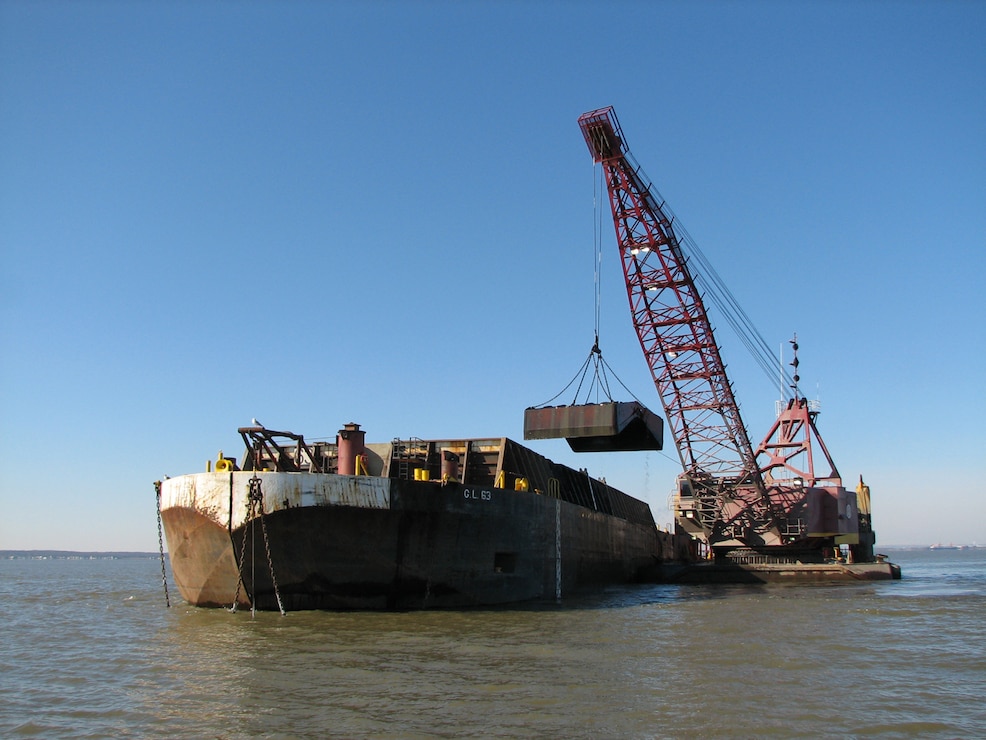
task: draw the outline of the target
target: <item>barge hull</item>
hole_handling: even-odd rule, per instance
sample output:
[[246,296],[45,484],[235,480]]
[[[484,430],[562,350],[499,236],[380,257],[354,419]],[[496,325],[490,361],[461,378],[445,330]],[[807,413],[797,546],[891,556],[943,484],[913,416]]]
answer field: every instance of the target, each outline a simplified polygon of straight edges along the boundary
[[[660,561],[674,557],[674,537],[657,529],[646,505],[584,475],[552,467],[543,487],[532,474],[531,490],[445,481],[422,481],[375,476],[259,471],[230,471],[199,473],[166,480],[162,485],[161,517],[167,535],[175,580],[184,599],[195,606],[230,606],[235,599],[262,609],[278,609],[277,594],[285,609],[388,609],[453,608],[559,598],[585,587],[654,579]],[[261,515],[251,510],[248,489],[255,479],[263,492]],[[539,463],[529,461],[525,467],[534,471]]]
[[508,490],[435,485],[402,481],[397,484],[391,509],[366,510],[349,507],[323,507],[274,513],[265,522],[272,551],[269,569],[258,525],[250,523],[232,534],[238,552],[246,536],[246,560],[257,565],[244,568],[244,580],[259,609],[277,609],[271,567],[285,609],[407,609],[467,607],[556,598],[591,584],[636,582],[654,573],[657,531],[551,498]]

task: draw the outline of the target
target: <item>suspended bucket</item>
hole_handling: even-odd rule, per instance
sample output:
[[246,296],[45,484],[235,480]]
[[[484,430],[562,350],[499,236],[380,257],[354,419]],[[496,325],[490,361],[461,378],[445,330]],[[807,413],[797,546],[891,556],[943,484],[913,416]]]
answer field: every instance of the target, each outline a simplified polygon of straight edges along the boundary
[[564,438],[574,452],[663,450],[663,420],[637,401],[530,408],[525,410],[524,440]]

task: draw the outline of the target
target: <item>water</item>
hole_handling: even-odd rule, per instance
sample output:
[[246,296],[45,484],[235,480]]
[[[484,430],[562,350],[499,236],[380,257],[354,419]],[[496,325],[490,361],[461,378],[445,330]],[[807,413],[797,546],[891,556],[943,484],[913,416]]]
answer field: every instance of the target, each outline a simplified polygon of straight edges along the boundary
[[637,738],[678,737],[986,737],[986,629],[986,550],[946,551],[910,550],[892,553],[905,570],[903,581],[872,584],[703,587],[649,586],[619,588],[557,608],[409,613],[239,613],[164,605],[158,560],[0,560],[0,735],[4,737],[348,737],[359,738],[496,737]]

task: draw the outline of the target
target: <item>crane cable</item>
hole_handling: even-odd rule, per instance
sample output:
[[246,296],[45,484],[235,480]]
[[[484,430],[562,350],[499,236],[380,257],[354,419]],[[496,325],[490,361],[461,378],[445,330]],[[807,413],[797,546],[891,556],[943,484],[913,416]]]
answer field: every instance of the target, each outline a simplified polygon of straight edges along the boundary
[[[661,209],[668,217],[688,262],[695,261],[699,270],[690,269],[694,281],[723,316],[730,327],[770,381],[779,391],[781,398],[787,399],[794,382],[788,370],[784,368],[757,328],[688,231],[676,217],[661,194],[653,185],[640,166],[628,151],[624,154],[642,184],[646,183],[647,195],[661,205]],[[777,372],[780,366],[780,378]]]
[[[603,209],[601,201],[604,186],[603,179],[603,168],[592,162],[593,174],[593,242],[594,277],[594,328],[595,344],[597,348],[600,329],[601,305],[601,277],[602,255],[602,219]],[[595,176],[598,170],[598,177]]]
[[[647,196],[662,204],[661,209],[668,217],[688,263],[694,262],[697,269],[689,267],[696,285],[702,290],[702,298],[707,299],[722,315],[731,329],[783,399],[787,399],[794,384],[791,374],[784,368],[759,331],[709,260],[654,186],[630,153],[626,152],[626,157],[642,183],[646,183]],[[589,402],[594,390],[598,401],[600,392],[612,401],[608,374],[635,400],[640,401],[606,362],[599,347],[599,338],[601,322],[601,272],[603,255],[602,238],[604,175],[604,168],[593,162],[593,213],[594,343],[585,361],[572,379],[560,392],[538,407],[549,406],[577,383],[573,404],[578,404],[591,364],[594,376],[586,389],[585,402]]]
[[[613,400],[609,378],[610,374],[628,394],[635,400],[642,403],[620,378],[616,374],[604,359],[599,344],[599,339],[601,320],[601,275],[603,255],[602,243],[604,203],[603,194],[605,189],[603,168],[599,167],[591,160],[593,185],[593,240],[592,244],[593,266],[593,292],[594,342],[584,362],[571,380],[553,397],[535,407],[540,408],[550,406],[574,385],[575,391],[571,404],[579,406],[581,395],[584,399],[583,403],[591,402],[594,394],[597,403],[602,395],[609,401]],[[586,381],[591,366],[593,376],[586,387]]]
[[793,380],[786,368],[781,367],[781,378],[777,377],[780,362],[748,315],[739,303],[702,251],[683,227],[678,227],[682,235],[681,243],[685,246],[686,251],[702,267],[695,276],[695,280],[726,320],[733,331],[783,398],[787,397],[789,387],[793,385]]

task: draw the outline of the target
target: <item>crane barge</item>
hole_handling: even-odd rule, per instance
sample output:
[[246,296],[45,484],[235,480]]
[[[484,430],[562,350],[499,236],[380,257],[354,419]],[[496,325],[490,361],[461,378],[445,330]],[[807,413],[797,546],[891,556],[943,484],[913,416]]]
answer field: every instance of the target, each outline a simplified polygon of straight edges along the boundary
[[[771,430],[756,448],[752,446],[673,215],[632,160],[612,107],[585,113],[578,121],[593,157],[605,176],[633,321],[683,467],[675,490],[675,533],[658,530],[648,505],[579,470],[555,463],[505,437],[431,440],[393,438],[391,443],[367,443],[359,424],[347,423],[332,442],[306,443],[302,434],[267,429],[256,421],[238,430],[246,446],[241,461],[220,454],[213,468],[155,482],[163,585],[169,603],[164,545],[167,536],[173,574],[183,598],[195,606],[265,609],[365,609],[456,608],[555,598],[583,589],[653,579],[668,563],[690,559],[694,542],[720,563],[832,577],[826,560],[847,548],[844,575],[868,579],[899,577],[900,569],[874,555],[868,489],[861,479],[856,491],[847,490],[816,428],[817,407],[798,392],[797,376]],[[664,442],[664,422],[640,403],[609,403],[527,409],[524,439],[565,437],[574,451],[661,450]],[[598,329],[590,360],[601,364]],[[816,471],[816,447],[826,463]]]
[[798,387],[796,337],[792,394],[781,404],[772,427],[756,448],[751,443],[705,306],[680,237],[682,229],[630,153],[612,106],[585,113],[577,119],[593,160],[600,167],[607,190],[634,328],[660,398],[683,469],[678,477],[674,497],[675,531],[689,535],[716,561],[737,564],[812,564],[844,558],[851,563],[870,563],[884,558],[875,555],[868,489],[861,476],[856,490],[847,489],[817,429],[818,404],[802,396]]

